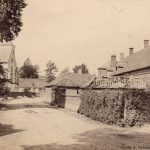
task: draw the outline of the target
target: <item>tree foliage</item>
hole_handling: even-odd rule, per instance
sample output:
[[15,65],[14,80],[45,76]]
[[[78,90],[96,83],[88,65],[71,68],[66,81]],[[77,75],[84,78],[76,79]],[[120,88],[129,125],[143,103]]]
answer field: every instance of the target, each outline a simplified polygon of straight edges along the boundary
[[5,70],[1,64],[0,65],[0,95],[4,94],[9,90],[6,84],[8,82],[10,81],[7,79],[7,74]]
[[46,69],[45,70],[47,79],[47,83],[49,83],[56,78],[55,75],[56,77],[56,72],[58,72],[58,70],[55,64],[56,63],[54,63],[50,60],[46,65]]
[[25,0],[0,0],[0,40],[1,42],[6,41],[6,42],[11,41],[17,36],[18,36],[18,34],[21,30],[21,28],[23,24],[21,20],[22,12],[23,8],[27,7],[26,6]]
[[19,70],[19,74],[21,78],[38,78],[38,74],[39,68],[37,65],[33,66],[34,65],[23,65]]
[[80,64],[82,65],[78,65],[73,68],[74,73],[79,73],[80,68],[81,70],[83,75],[84,74],[88,74],[89,72],[89,71],[86,65],[84,64]]

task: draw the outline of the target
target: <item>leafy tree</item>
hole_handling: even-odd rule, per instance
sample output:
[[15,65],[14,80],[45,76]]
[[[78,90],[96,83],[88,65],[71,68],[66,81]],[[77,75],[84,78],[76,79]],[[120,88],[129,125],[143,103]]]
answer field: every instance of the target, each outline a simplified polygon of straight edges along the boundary
[[81,70],[83,75],[84,74],[88,74],[89,72],[89,71],[86,65],[84,64],[80,64],[82,65],[78,65],[73,68],[73,72],[75,73],[79,73],[80,68]]
[[45,70],[47,79],[47,83],[49,83],[57,77],[55,77],[56,73],[56,72],[58,72],[58,70],[55,64],[56,63],[54,63],[50,60],[46,65],[46,69]]
[[0,95],[2,95],[7,94],[5,93],[9,91],[9,90],[6,83],[10,81],[7,79],[7,74],[5,70],[1,64],[0,65]]
[[0,40],[1,42],[6,41],[6,42],[11,41],[17,36],[18,36],[18,34],[21,30],[22,24],[23,26],[21,19],[23,7],[24,9],[26,6],[25,0],[0,0]]
[[63,69],[60,74],[66,74],[70,72],[69,67],[67,67]]
[[[18,35],[21,30],[22,25],[21,18],[22,14],[21,14],[24,7],[25,9],[26,5],[26,4],[24,0],[0,0],[0,42],[2,42],[7,41],[5,42],[11,41]],[[9,90],[6,83],[10,81],[7,78],[7,74],[5,70],[1,64],[0,65],[0,92],[1,94],[4,93]]]
[[38,68],[36,64],[36,66],[30,65],[23,65],[19,70],[19,74],[21,78],[38,78],[38,74],[39,68],[38,70],[39,66]]

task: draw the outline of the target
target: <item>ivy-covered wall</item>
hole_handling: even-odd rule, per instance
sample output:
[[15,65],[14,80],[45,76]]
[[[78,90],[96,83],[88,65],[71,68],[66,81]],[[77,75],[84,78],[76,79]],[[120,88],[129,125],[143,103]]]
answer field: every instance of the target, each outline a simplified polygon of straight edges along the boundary
[[150,121],[150,92],[142,90],[134,90],[128,89],[130,90],[113,89],[115,90],[109,89],[104,89],[100,91],[96,91],[84,90],[81,95],[81,104],[78,111],[80,113],[95,120],[108,124],[114,124],[120,126],[138,126],[142,125],[142,124]]

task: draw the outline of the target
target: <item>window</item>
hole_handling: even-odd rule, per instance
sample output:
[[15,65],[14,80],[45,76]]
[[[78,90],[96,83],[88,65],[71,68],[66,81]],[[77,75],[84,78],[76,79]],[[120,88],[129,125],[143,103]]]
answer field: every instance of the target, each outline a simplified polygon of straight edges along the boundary
[[11,81],[13,78],[13,66],[11,66]]

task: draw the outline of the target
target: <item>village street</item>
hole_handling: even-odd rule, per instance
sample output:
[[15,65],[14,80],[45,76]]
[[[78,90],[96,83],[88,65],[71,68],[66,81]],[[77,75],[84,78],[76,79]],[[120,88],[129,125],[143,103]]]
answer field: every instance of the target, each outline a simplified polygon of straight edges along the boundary
[[122,129],[118,127],[108,126],[97,122],[76,113],[64,109],[50,108],[48,104],[46,104],[42,98],[19,98],[15,100],[10,100],[8,103],[8,111],[0,111],[0,150],[104,150],[115,149],[113,150],[122,149],[130,149],[134,146],[138,149],[143,146],[150,146],[149,142],[150,136],[150,126],[145,126],[141,128]]

